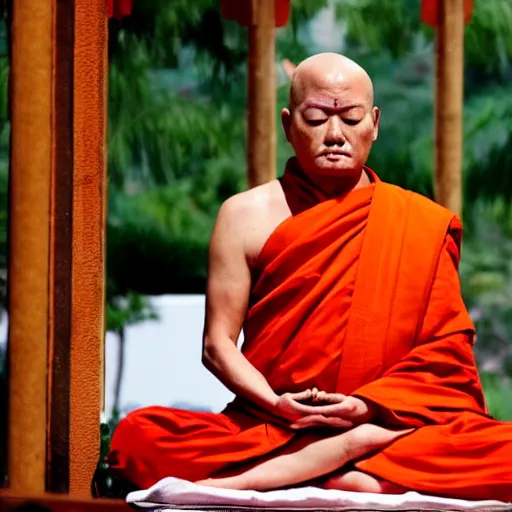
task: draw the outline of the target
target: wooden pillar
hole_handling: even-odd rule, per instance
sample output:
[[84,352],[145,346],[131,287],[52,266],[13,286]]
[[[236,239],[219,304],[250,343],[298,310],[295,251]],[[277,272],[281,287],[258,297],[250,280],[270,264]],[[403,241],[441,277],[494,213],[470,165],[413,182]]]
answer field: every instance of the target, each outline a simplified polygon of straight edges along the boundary
[[104,294],[105,172],[107,45],[107,3],[103,0],[16,0],[13,4],[11,92],[12,128],[10,181],[9,352],[9,493],[17,495],[41,495],[45,490],[90,496],[91,481],[99,455],[103,378]]
[[252,0],[252,22],[249,28],[248,94],[248,179],[250,188],[274,179],[276,175],[276,100],[275,41],[275,9],[274,0]]
[[9,364],[8,472],[9,486],[13,492],[37,493],[44,491],[46,455],[46,412],[48,311],[50,195],[51,154],[52,39],[52,1],[17,0],[13,3],[12,22],[12,50],[10,98],[11,104],[11,133],[9,243]]
[[103,0],[75,0],[74,67],[74,148],[72,256],[71,332],[70,432],[70,494],[89,496],[91,479],[99,456],[100,438],[100,413],[102,402],[104,319],[105,216],[106,212],[106,157],[107,49],[107,2]]
[[462,180],[463,122],[464,40],[464,0],[444,0],[439,2],[439,23],[437,29],[436,54],[435,136],[435,180],[434,187],[436,201],[460,216],[462,209]]

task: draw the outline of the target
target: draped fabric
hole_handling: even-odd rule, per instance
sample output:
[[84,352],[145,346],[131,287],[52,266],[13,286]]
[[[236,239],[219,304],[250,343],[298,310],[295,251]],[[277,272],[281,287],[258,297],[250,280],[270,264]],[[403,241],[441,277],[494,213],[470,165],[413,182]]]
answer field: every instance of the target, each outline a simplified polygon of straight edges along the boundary
[[[374,183],[333,199],[322,198],[303,175],[290,165],[283,178],[284,190],[292,191],[288,198],[293,215],[278,226],[265,244],[253,270],[254,284],[244,328],[245,340],[242,349],[246,357],[266,378],[277,394],[314,387],[330,392],[352,393],[376,405],[376,423],[392,428],[415,428],[414,432],[356,464],[359,469],[409,488],[433,494],[464,498],[512,500],[512,477],[509,469],[512,458],[512,426],[497,422],[488,417],[473,355],[474,328],[461,298],[457,268],[459,259],[461,227],[455,216],[427,199],[382,182],[368,169]],[[154,406],[130,413],[114,432],[109,459],[112,469],[143,489],[168,475],[193,481],[210,477],[237,464],[268,455],[302,433],[293,431],[271,414],[237,397],[221,414],[184,411]]]

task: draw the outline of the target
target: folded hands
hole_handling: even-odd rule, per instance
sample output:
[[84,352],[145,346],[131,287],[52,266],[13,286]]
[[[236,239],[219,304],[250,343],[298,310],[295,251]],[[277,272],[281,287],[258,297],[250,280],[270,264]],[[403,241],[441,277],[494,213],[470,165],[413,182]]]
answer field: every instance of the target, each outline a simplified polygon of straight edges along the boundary
[[354,426],[370,422],[375,414],[372,406],[359,398],[336,393],[328,393],[315,388],[298,393],[286,393],[280,396],[276,404],[276,413],[290,422],[291,429],[300,429],[316,427],[330,427],[342,429],[349,429]]

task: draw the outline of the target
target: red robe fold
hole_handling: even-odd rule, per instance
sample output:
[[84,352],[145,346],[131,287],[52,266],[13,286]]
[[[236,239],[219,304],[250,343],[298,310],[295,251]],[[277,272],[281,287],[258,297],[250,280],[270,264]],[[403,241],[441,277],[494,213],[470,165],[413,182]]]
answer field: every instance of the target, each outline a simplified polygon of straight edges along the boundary
[[[255,283],[244,328],[244,354],[278,393],[315,387],[330,392],[352,393],[377,405],[377,423],[397,428],[416,427],[415,431],[375,455],[357,463],[359,469],[421,492],[463,498],[512,500],[512,426],[492,420],[487,414],[472,352],[474,329],[461,298],[457,268],[459,258],[460,224],[452,214],[424,198],[376,180],[376,184],[353,191],[340,198],[325,200],[282,222],[264,245],[254,271]],[[302,433],[289,430],[266,413],[236,398],[221,414],[191,412],[152,406],[129,414],[114,432],[109,460],[113,470],[144,489],[167,475],[192,480],[204,479],[236,463],[268,454]],[[301,187],[304,183],[298,174],[286,172],[287,185]]]

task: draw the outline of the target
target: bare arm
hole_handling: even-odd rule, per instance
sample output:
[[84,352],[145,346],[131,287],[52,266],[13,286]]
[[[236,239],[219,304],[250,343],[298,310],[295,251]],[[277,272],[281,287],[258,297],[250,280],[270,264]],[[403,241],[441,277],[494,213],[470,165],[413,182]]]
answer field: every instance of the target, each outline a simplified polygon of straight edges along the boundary
[[230,199],[221,207],[212,236],[210,246],[208,279],[206,297],[206,313],[203,344],[203,364],[232,392],[274,413],[279,399],[269,385],[265,378],[245,357],[237,347],[237,341],[241,331],[249,301],[251,282],[251,275],[244,249],[244,233],[247,229],[246,218],[247,212],[237,197]]

